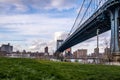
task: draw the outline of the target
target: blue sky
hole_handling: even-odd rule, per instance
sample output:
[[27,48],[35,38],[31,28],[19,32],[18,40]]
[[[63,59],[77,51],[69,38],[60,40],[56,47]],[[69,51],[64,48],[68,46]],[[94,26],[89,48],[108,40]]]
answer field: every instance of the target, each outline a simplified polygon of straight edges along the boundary
[[[84,0],[0,0],[0,42],[1,44],[5,43],[9,43],[8,42],[15,46],[14,49],[15,50],[21,50],[25,49],[28,51],[43,51],[43,49],[45,46],[49,46],[50,50],[55,50],[55,42],[56,38],[61,37],[66,37],[66,32],[67,34],[70,30],[78,13],[81,3]],[[86,42],[90,42],[88,41],[87,41],[83,43],[72,48],[74,49],[74,50],[78,48],[86,48],[86,44],[89,45],[91,45]],[[109,35],[110,32],[107,33],[102,35],[103,36]],[[92,45],[92,43],[95,38],[94,38],[90,40]],[[87,6],[84,6],[84,10],[86,7]],[[84,47],[79,47],[79,46],[83,46]],[[82,15],[81,13],[81,15],[80,18]],[[95,46],[94,44],[93,46]],[[89,49],[88,47],[87,48]]]

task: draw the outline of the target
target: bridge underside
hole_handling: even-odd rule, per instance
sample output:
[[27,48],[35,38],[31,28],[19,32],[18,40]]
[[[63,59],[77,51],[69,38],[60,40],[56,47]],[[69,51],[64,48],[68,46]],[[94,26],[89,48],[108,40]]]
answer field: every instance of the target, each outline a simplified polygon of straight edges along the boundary
[[[97,19],[93,19],[95,20],[91,22],[93,23],[91,23],[86,26],[84,27],[86,28],[83,28],[77,33],[71,36],[74,36],[68,40],[63,44],[65,45],[60,46],[62,47],[58,49],[59,52],[63,52],[64,50],[77,44],[91,38],[97,35],[96,34],[97,29],[101,29],[99,30],[99,34],[103,33],[111,29],[110,24],[110,20],[109,15],[106,15],[106,18],[104,17],[99,19],[95,18]],[[104,20],[102,19],[104,18]]]

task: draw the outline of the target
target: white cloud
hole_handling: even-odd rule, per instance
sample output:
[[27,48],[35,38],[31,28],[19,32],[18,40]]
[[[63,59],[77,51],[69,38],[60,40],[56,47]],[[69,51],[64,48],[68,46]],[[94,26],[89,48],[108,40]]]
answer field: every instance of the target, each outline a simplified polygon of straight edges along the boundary
[[[17,39],[17,40],[22,39],[26,40],[25,42],[21,44],[21,45],[25,45],[23,44],[26,43],[28,45],[24,47],[24,46],[21,47],[21,50],[25,48],[27,50],[34,50],[32,51],[40,50],[38,51],[43,50],[44,45],[42,48],[41,46],[46,43],[50,48],[52,50],[54,50],[55,43],[53,39],[54,39],[54,34],[57,30],[57,32],[61,31],[65,31],[65,32],[69,31],[70,27],[71,29],[72,21],[74,19],[70,18],[54,18],[47,16],[49,15],[37,14],[29,14],[31,15],[25,14],[27,15],[1,15],[0,18],[1,19],[0,24],[0,28],[3,28],[4,26],[4,31],[7,31],[12,30],[16,32],[8,33],[1,33],[1,39],[5,38],[4,37],[9,40],[13,40],[13,41]],[[47,42],[44,42],[38,41],[41,39]],[[35,43],[33,46],[34,41],[36,41],[39,43]],[[64,35],[63,32],[62,35]],[[69,21],[69,25],[68,23]]]
[[[77,0],[30,0],[29,1],[28,5],[29,3],[33,8],[38,9],[55,9],[60,10],[69,9],[75,7],[75,4]],[[27,2],[29,0],[26,1]]]
[[1,12],[0,13],[6,14],[7,12],[7,14],[13,12],[19,13],[20,12],[27,12],[28,8],[28,6],[27,6],[24,4],[23,4],[22,0],[0,0],[0,6],[1,4],[0,9]]
[[44,40],[36,40],[29,42],[31,43],[28,48],[28,50],[33,51],[43,51],[47,44],[48,43],[44,42]]
[[14,12],[12,13],[16,12],[14,13],[25,12],[26,12],[31,9],[34,9],[39,11],[40,10],[50,10],[55,9],[61,11],[61,10],[65,10],[68,9],[66,10],[76,7],[76,4],[75,4],[77,0],[0,0],[0,6],[1,4],[0,9],[1,12],[0,13],[7,13],[8,15],[8,11],[10,13]]
[[51,7],[56,8],[59,10],[68,9],[76,7],[76,4],[75,4],[77,0],[51,0]]
[[54,39],[55,41],[60,40],[64,40],[68,37],[68,33],[62,31],[60,32],[55,32],[55,36]]
[[[65,28],[67,32],[67,30],[69,31],[69,29],[70,28],[66,29],[68,26],[72,27],[71,26],[72,24],[72,19],[70,18],[55,18],[47,17],[47,15],[42,15],[34,14],[32,15],[22,15],[6,16],[0,16],[1,20],[2,20],[0,23],[0,25],[5,27],[8,28],[12,28],[10,29],[15,30],[19,32],[19,34],[28,35],[39,35],[44,34],[48,35],[50,34],[51,36],[51,32],[53,35],[54,31],[61,31],[65,30]],[[71,24],[68,24],[67,22],[71,23]]]

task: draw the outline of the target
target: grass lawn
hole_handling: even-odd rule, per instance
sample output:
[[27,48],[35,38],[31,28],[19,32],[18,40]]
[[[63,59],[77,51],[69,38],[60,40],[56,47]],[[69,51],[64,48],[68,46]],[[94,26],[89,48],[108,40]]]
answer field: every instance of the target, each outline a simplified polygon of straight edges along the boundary
[[94,65],[74,63],[57,62],[47,61],[31,59],[24,59],[4,58],[0,58],[0,80],[120,80],[120,66],[115,66],[99,65]]

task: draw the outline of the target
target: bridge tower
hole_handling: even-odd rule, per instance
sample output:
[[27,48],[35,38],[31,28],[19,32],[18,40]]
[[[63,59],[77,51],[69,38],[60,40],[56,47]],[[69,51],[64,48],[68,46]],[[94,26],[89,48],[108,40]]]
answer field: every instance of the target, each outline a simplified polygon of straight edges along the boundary
[[56,44],[57,49],[60,47],[63,42],[63,40],[57,40],[57,46]]
[[116,61],[120,60],[120,7],[118,4],[117,6],[113,6],[109,8],[111,23],[111,52],[113,60]]
[[[62,61],[63,57],[63,53],[61,52],[56,52],[55,54],[54,52],[54,56],[58,59],[61,59]],[[59,39],[61,40],[57,40],[56,50],[57,49],[61,46],[61,45],[63,42],[63,40]]]

